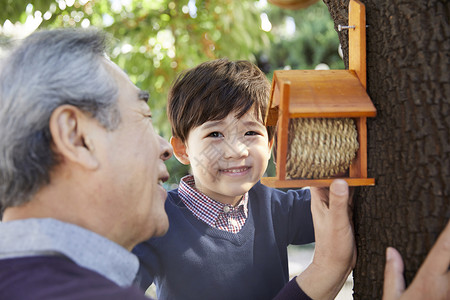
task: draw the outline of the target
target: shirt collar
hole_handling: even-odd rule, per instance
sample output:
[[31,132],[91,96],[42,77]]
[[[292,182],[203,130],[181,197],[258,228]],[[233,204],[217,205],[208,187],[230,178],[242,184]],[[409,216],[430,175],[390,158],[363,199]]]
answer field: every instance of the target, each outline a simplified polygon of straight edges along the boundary
[[121,246],[104,237],[93,232],[73,224],[62,222],[55,219],[25,219],[0,223],[0,259],[11,258],[25,256],[47,255],[52,253],[66,256],[77,264],[83,267],[94,271],[100,274],[114,282],[120,286],[127,286],[131,285],[136,275],[139,265],[137,257],[133,254]]
[[195,188],[195,180],[192,174],[182,177],[178,190],[181,199],[186,206],[195,216],[209,225],[214,227],[219,214],[223,212],[225,207],[229,209],[243,209],[246,218],[248,215],[248,192],[244,194],[240,202],[233,208],[232,206],[218,202],[203,194]]

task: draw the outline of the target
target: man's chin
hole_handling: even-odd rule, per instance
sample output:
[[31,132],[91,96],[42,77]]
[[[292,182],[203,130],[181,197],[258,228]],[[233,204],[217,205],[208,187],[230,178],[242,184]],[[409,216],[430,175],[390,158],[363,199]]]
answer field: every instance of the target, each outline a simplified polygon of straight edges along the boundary
[[164,218],[161,218],[156,225],[155,231],[152,237],[158,237],[162,236],[166,234],[169,228],[169,223],[167,215],[165,215]]

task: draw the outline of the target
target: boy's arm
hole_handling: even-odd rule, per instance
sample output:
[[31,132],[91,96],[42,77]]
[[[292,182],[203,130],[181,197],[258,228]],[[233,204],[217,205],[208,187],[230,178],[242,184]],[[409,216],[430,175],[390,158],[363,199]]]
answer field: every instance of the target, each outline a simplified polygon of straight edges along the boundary
[[349,197],[349,191],[347,183],[343,180],[333,180],[333,182],[330,187],[328,200],[328,191],[323,189],[311,188],[311,208],[313,219],[316,243],[313,261],[303,273],[296,277],[297,283],[306,294],[313,299],[333,299],[340,291],[356,262],[356,250],[352,224],[351,221],[351,203]]

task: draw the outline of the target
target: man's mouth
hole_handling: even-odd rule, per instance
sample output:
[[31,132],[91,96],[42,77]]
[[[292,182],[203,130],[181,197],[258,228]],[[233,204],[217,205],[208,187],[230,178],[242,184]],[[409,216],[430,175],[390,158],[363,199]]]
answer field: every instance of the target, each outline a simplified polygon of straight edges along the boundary
[[169,179],[169,176],[168,175],[165,175],[161,176],[158,180],[158,184],[161,185]]

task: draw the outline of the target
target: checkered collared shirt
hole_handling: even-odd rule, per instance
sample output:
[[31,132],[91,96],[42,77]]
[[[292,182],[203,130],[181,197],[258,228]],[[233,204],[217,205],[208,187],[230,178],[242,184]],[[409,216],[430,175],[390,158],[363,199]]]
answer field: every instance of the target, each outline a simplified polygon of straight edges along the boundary
[[187,175],[181,179],[178,189],[179,196],[188,209],[198,218],[210,226],[225,231],[233,233],[238,233],[242,228],[248,216],[248,193],[245,193],[240,202],[235,207],[218,202],[199,192],[195,187],[195,181],[193,175]]

